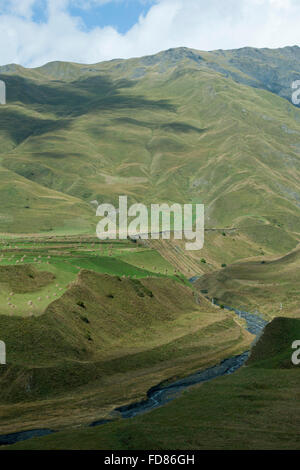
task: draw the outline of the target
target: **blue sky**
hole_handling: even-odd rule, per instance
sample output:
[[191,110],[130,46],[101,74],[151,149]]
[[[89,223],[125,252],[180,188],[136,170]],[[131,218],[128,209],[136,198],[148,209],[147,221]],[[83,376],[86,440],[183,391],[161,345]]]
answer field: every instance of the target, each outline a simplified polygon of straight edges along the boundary
[[87,29],[91,29],[98,26],[100,27],[111,26],[115,27],[118,32],[123,34],[128,32],[138,21],[141,15],[145,16],[155,2],[153,1],[128,0],[124,1],[119,1],[111,2],[101,5],[96,5],[89,9],[83,9],[75,6],[71,6],[70,11],[72,15],[81,17]]
[[28,67],[36,67],[51,61],[69,61],[81,63],[93,63],[116,58],[128,58],[154,54],[162,50],[179,47],[188,47],[200,50],[233,49],[247,46],[276,48],[286,46],[300,45],[300,0],[134,0],[0,0],[0,65],[15,63]]
[[[96,27],[101,27],[111,26],[115,28],[119,33],[124,34],[130,30],[138,21],[141,15],[145,16],[151,8],[156,2],[155,0],[113,0],[93,1],[89,4],[88,0],[86,2],[82,1],[77,1],[69,2],[68,10],[71,15],[81,19],[83,28],[88,31]],[[32,9],[34,22],[47,22],[47,0],[39,0],[34,3]],[[0,0],[0,5],[2,3],[7,5],[7,0]],[[18,0],[21,4],[22,0]]]

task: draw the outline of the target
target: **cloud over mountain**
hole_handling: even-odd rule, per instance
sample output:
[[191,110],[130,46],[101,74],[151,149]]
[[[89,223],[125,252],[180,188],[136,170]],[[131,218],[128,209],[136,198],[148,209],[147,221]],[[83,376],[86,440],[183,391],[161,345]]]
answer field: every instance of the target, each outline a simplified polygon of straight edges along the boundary
[[31,67],[55,60],[61,60],[92,63],[115,58],[126,58],[154,53],[167,48],[183,46],[204,50],[239,48],[244,46],[263,47],[277,47],[300,44],[300,34],[298,22],[300,15],[300,3],[295,0],[229,0],[225,3],[219,0],[212,0],[208,2],[204,0],[129,0],[136,3],[142,2],[148,5],[148,9],[126,33],[120,33],[115,25],[100,27],[90,26],[79,13],[87,10],[92,17],[95,8],[111,2],[116,11],[124,0],[89,0],[88,2],[80,0],[0,0],[0,38],[2,46],[0,53],[0,64],[17,63]]

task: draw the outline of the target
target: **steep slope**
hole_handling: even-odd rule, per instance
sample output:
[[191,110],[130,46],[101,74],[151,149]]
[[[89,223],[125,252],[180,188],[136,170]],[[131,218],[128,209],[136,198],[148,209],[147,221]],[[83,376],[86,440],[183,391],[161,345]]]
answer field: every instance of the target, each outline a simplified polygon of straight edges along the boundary
[[221,304],[232,306],[239,308],[253,311],[257,309],[263,313],[272,317],[279,316],[292,316],[299,317],[300,313],[299,306],[299,288],[298,284],[300,265],[300,251],[298,249],[281,258],[265,261],[262,257],[260,261],[251,261],[233,264],[222,269],[205,275],[195,282],[195,287]]
[[67,80],[71,81],[84,75],[90,76],[100,72],[109,74],[114,77],[132,79],[140,79],[153,71],[157,74],[164,74],[180,65],[199,70],[212,70],[232,79],[237,82],[256,88],[264,89],[272,92],[291,101],[292,90],[291,86],[293,81],[300,79],[300,48],[295,46],[276,49],[264,48],[260,49],[248,47],[233,50],[201,51],[184,47],[166,50],[155,55],[127,60],[114,60],[93,65],[85,65],[73,63],[53,62],[32,70],[25,69],[14,64],[0,67],[0,73],[16,73],[27,77],[44,78],[56,80]]
[[[24,178],[31,192],[33,182],[49,191],[55,191],[85,202],[82,211],[88,219],[81,224],[87,230],[91,227],[87,203],[93,199],[116,203],[120,194],[127,194],[132,202],[200,202],[206,204],[206,226],[217,228],[236,228],[256,250],[262,249],[274,254],[283,254],[296,246],[299,239],[300,161],[299,146],[300,124],[300,110],[274,92],[276,86],[261,69],[274,68],[280,83],[284,81],[280,74],[292,62],[297,73],[299,50],[287,48],[279,51],[249,50],[203,53],[182,48],[168,51],[149,57],[85,66],[74,64],[52,63],[38,69],[28,70],[14,66],[2,68],[0,78],[6,81],[8,105],[0,108],[1,166]],[[3,223],[1,230],[19,230]],[[41,229],[48,225],[40,212]],[[252,246],[243,254],[248,257],[253,250]],[[76,218],[82,210],[75,208]],[[16,195],[15,208],[21,197]],[[58,218],[63,211],[58,207]],[[233,66],[237,76],[230,72]],[[59,227],[61,219],[54,224]],[[11,217],[16,209],[11,208]]]
[[175,449],[190,450],[224,449],[257,450],[294,450],[299,449],[299,394],[300,376],[296,366],[291,365],[291,340],[299,339],[300,331],[300,321],[280,318],[275,320],[267,327],[266,331],[254,348],[248,365],[235,373],[200,385],[164,407],[133,419],[118,421],[94,428],[77,430],[66,430],[48,437],[35,439],[12,446],[11,449],[75,449],[132,450],[146,449],[165,450]]
[[199,297],[197,303],[193,290],[188,286],[167,278],[128,279],[82,270],[77,279],[59,299],[49,305],[43,316],[25,318],[0,315],[1,340],[5,341],[7,349],[7,366],[0,366],[1,431],[52,425],[56,427],[90,422],[105,416],[116,406],[143,398],[150,387],[165,380],[186,375],[190,372],[218,363],[221,359],[241,352],[248,348],[252,338],[232,315],[213,308],[203,297]]
[[0,198],[1,202],[0,215],[0,231],[14,233],[27,233],[50,232],[54,231],[58,229],[66,233],[79,233],[91,231],[94,226],[94,216],[93,211],[89,205],[83,201],[75,197],[53,190],[35,182],[31,182],[11,171],[0,167]]
[[263,335],[254,348],[248,362],[248,366],[264,369],[296,369],[291,360],[291,356],[294,351],[291,347],[295,341],[299,341],[300,335],[300,321],[289,318],[278,317],[273,320],[266,328]]

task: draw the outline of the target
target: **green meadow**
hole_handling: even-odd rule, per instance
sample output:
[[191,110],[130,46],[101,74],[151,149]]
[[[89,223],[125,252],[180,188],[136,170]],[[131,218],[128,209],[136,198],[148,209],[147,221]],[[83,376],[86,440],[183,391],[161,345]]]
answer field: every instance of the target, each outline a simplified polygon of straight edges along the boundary
[[[98,273],[139,278],[143,278],[151,276],[168,276],[177,279],[184,279],[169,262],[160,256],[157,252],[150,248],[139,246],[132,242],[124,241],[109,241],[101,243],[98,239],[90,237],[66,237],[37,238],[11,238],[2,239],[0,246],[0,290],[1,314],[20,316],[41,315],[50,303],[63,295],[71,283],[75,281],[80,269],[88,269]],[[31,285],[25,283],[27,278],[32,279]]]

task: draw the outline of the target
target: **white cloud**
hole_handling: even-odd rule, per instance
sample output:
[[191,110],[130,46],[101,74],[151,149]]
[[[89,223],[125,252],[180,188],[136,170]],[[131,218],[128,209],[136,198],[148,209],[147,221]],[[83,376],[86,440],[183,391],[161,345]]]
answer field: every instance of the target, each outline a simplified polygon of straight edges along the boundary
[[30,18],[32,15],[32,8],[33,6],[36,2],[36,0],[6,0],[4,3],[0,1],[0,12],[4,12],[7,11],[14,15],[21,16],[21,17]]
[[117,32],[113,27],[97,28],[87,31],[80,18],[71,16],[68,6],[71,4],[87,8],[113,1],[117,2],[126,0],[60,0],[47,0],[48,10],[47,23],[35,23],[32,18],[32,6],[42,0],[5,0],[5,8],[1,7],[3,1],[0,0],[0,64],[17,63],[27,66],[37,66],[52,60],[65,60],[88,63],[92,63],[119,57],[125,58],[150,54],[172,47],[184,46],[204,50],[236,48],[245,46],[262,47],[279,47],[287,45],[300,45],[300,4],[299,0],[225,0],[162,0],[158,0],[150,9],[145,17],[141,16],[138,22],[124,35]]

